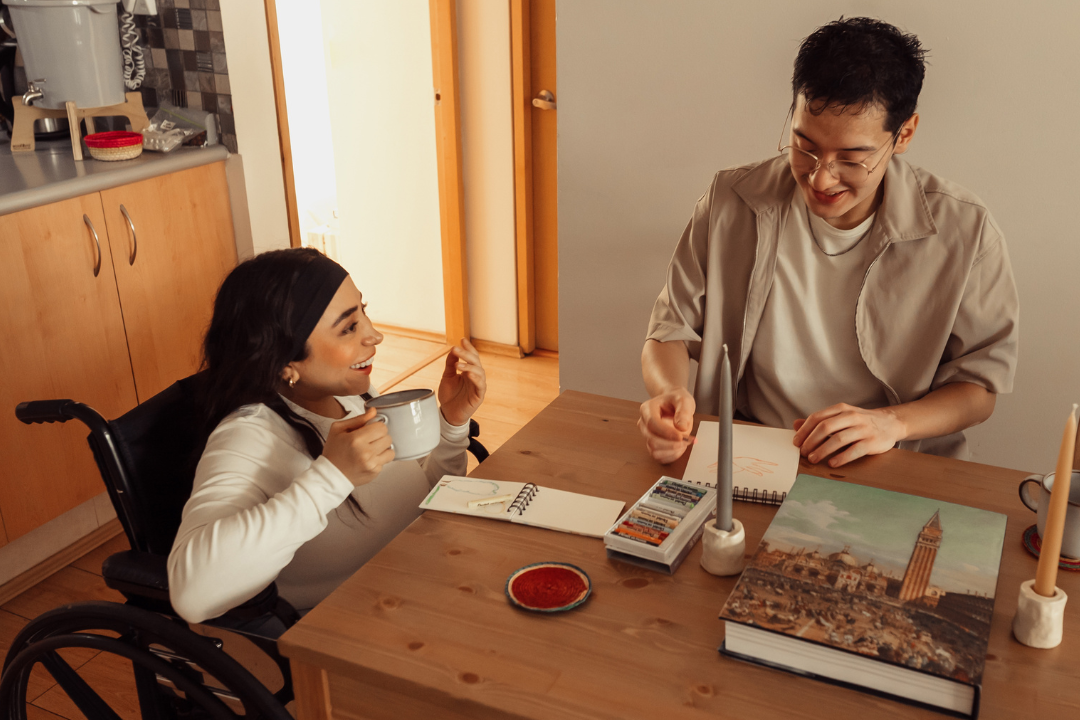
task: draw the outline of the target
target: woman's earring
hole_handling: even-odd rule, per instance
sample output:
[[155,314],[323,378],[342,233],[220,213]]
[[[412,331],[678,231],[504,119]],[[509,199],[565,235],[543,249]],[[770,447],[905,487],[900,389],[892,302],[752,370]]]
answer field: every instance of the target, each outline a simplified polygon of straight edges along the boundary
[[295,377],[291,377],[288,382],[290,389],[292,389],[295,387],[297,380]]

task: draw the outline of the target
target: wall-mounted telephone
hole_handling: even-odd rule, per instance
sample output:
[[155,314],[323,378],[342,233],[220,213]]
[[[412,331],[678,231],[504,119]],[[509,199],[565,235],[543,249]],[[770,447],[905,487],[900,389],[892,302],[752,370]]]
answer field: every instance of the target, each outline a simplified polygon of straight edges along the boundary
[[156,0],[122,0],[122,2],[125,12],[132,14],[151,15],[157,15]]
[[157,15],[156,0],[122,0],[124,11],[120,15],[121,46],[124,62],[124,84],[130,90],[134,90],[140,87],[145,76],[145,62],[142,48],[138,44],[139,36],[134,20],[134,14],[151,15]]

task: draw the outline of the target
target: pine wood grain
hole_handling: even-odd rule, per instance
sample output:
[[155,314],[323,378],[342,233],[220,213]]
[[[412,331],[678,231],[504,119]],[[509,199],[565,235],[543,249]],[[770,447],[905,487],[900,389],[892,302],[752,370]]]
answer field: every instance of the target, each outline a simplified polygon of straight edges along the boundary
[[90,573],[68,565],[20,595],[0,606],[3,610],[30,620],[49,610],[70,603],[88,600],[101,600],[124,603],[124,598],[120,593],[107,587],[100,574]]
[[464,209],[463,165],[457,37],[457,17],[456,0],[429,0],[429,17],[431,30],[438,184],[439,188],[445,318],[446,334],[448,338],[471,337],[470,326]]
[[[607,559],[600,540],[487,520],[427,512],[281,639],[284,654],[330,672],[331,704],[346,687],[378,687],[382,703],[375,717],[430,717],[480,706],[477,716],[498,718],[755,717],[821,718],[826,707],[830,718],[903,717],[938,718],[938,713],[721,657],[716,651],[725,635],[717,614],[737,579],[711,577],[699,567],[700,544],[674,576],[660,575]],[[1066,607],[1065,640],[1057,650],[1033,650],[1010,638],[1019,583],[1033,576],[1036,561],[1023,550],[1019,537],[1032,519],[1015,495],[1022,472],[893,450],[837,470],[804,464],[800,471],[991,509],[1009,517],[983,687],[982,718],[1072,717],[1080,705],[1080,607]],[[636,430],[637,404],[567,391],[485,462],[481,476],[521,481],[633,502],[661,473],[681,477],[687,459],[662,467],[649,458]],[[567,561],[584,569],[592,579],[593,595],[582,607],[556,616],[527,613],[511,608],[504,595],[505,579],[518,567],[537,561]],[[755,548],[776,511],[770,507],[737,502],[736,514],[747,529],[747,549]],[[1080,593],[1080,575],[1062,573],[1058,579],[1066,593]]]
[[[6,656],[16,636],[26,624],[27,619],[0,609],[0,656]],[[37,665],[32,672],[27,691],[27,696],[29,700],[33,701],[45,693],[56,684],[53,679],[43,667]],[[97,655],[97,651],[89,649],[78,648],[62,650],[60,655],[74,668],[80,667]]]
[[[1,546],[101,493],[101,481],[85,440],[87,431],[81,423],[26,425],[15,419],[14,406],[24,401],[71,398],[87,404],[109,417],[120,415],[136,404],[123,319],[114,276],[108,235],[99,193],[87,195],[0,217],[0,338],[5,338],[0,356],[0,451],[4,465],[0,477],[0,511],[6,536],[0,536]],[[83,218],[88,217],[99,235],[97,244]],[[100,259],[99,275],[92,272]]]
[[[37,585],[59,570],[70,564],[75,567],[80,560],[88,555],[96,556],[98,547],[122,531],[119,521],[114,518],[88,535],[0,586],[0,604],[5,603]],[[100,575],[100,561],[97,568],[91,572]]]
[[526,354],[534,351],[536,338],[535,315],[535,264],[533,238],[532,100],[530,37],[530,0],[510,0],[511,26],[511,78],[514,156],[515,230],[516,269],[518,312],[518,339],[521,350]]
[[[147,399],[196,370],[201,359],[201,344],[212,313],[213,301],[219,285],[237,261],[224,163],[219,162],[137,182],[101,192],[126,330],[136,388],[140,402]],[[135,240],[120,207],[125,206],[135,229]]]
[[[536,347],[554,351],[559,350],[558,297],[558,110],[545,110],[531,106],[530,98],[532,145],[532,232],[534,271],[533,277]],[[549,90],[558,101],[556,43],[556,0],[531,0],[529,12],[531,95],[534,99],[541,90]]]
[[[142,720],[130,661],[109,653],[99,653],[79,668],[79,674],[109,705],[123,720]],[[61,717],[74,720],[83,717],[72,700],[59,686],[55,686],[33,701],[35,706]]]

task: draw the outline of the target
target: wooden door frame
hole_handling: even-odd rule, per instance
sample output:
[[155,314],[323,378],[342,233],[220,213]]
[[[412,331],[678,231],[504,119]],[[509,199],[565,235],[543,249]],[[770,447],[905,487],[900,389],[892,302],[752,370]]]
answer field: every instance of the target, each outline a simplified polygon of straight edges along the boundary
[[264,5],[268,35],[270,61],[279,139],[279,150],[282,163],[287,219],[291,247],[302,247],[302,240],[300,230],[291,145],[291,141],[285,92],[276,6],[276,0],[264,0]]
[[533,234],[533,183],[532,152],[530,22],[531,0],[511,0],[511,67],[514,155],[515,236],[518,315],[518,341],[521,351],[527,355],[536,349],[535,299],[535,264]]
[[434,101],[442,247],[444,300],[447,343],[452,344],[463,338],[472,338],[468,296],[468,282],[464,203],[459,70],[457,36],[457,0],[429,0],[432,50]]
[[[446,339],[450,344],[461,338],[471,338],[470,324],[464,204],[460,107],[460,89],[458,65],[456,0],[429,0],[439,193]],[[264,0],[285,192],[291,247],[301,247],[301,240],[279,35],[275,0]]]

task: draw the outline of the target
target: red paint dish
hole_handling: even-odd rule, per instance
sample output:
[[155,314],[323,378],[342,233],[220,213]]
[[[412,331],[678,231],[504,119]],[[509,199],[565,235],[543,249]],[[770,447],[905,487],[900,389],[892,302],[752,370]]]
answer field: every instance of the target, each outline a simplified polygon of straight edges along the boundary
[[591,592],[591,583],[587,574],[575,566],[563,563],[537,563],[520,568],[510,575],[506,585],[506,593],[512,604],[526,610],[538,612],[558,612],[568,610],[578,606],[588,598]]
[[91,148],[115,148],[141,145],[143,141],[143,137],[141,133],[130,132],[126,131],[111,131],[105,132],[95,133],[85,136],[86,145]]

